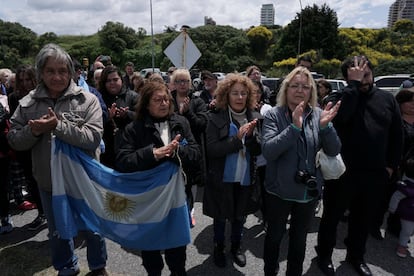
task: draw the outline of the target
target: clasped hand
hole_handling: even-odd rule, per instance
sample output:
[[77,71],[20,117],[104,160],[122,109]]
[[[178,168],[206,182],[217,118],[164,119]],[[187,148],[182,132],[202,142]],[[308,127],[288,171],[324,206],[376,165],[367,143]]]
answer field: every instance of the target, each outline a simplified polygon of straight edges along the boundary
[[237,135],[238,139],[242,140],[244,136],[251,136],[255,127],[256,127],[257,123],[257,121],[259,120],[255,119],[250,122],[246,124],[245,124],[239,128]]
[[179,114],[181,114],[181,115],[187,112],[188,112],[190,105],[190,101],[189,97],[186,97],[180,105],[179,108]]
[[122,118],[126,117],[127,113],[129,109],[129,107],[117,107],[116,103],[113,103],[110,108],[108,108],[110,120],[111,119],[115,118],[113,117],[118,117]]
[[38,119],[33,120],[29,120],[28,124],[31,129],[33,135],[38,136],[42,134],[53,130],[57,127],[58,119],[54,111],[49,106],[48,110],[48,114],[42,116]]
[[178,133],[175,137],[169,144],[159,148],[154,148],[153,150],[153,154],[156,160],[159,160],[166,157],[171,157],[173,156],[175,151],[179,146],[179,142],[181,138],[181,135],[179,134]]

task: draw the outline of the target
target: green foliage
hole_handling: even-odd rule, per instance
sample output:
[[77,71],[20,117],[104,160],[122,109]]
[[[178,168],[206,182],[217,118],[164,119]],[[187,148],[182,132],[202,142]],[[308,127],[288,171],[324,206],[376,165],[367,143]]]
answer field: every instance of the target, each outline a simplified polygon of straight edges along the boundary
[[266,55],[267,50],[270,42],[273,36],[273,33],[264,26],[258,26],[253,28],[252,28],[247,32],[247,36],[250,41],[252,52],[255,57],[259,59],[263,59]]
[[122,60],[122,54],[124,50],[128,49],[132,49],[138,46],[139,41],[139,37],[136,33],[134,29],[125,26],[121,23],[117,22],[112,22],[109,21],[98,31],[98,35],[100,39],[100,46],[109,50],[111,56],[113,61],[118,62]]
[[247,65],[248,60],[253,61],[250,56],[249,43],[245,32],[230,26],[210,25],[189,29],[189,34],[192,39],[202,54],[201,58],[196,62],[196,67],[213,71],[229,72],[238,71],[244,71],[247,66],[252,64],[250,61]]
[[38,41],[39,47],[43,47],[45,45],[49,43],[57,43],[58,39],[58,37],[55,33],[51,32],[47,32],[39,36]]
[[[403,20],[397,21],[393,28],[371,29],[339,28],[336,13],[325,4],[321,6],[314,5],[305,7],[286,27],[276,26],[267,27],[261,26],[252,26],[247,31],[229,26],[206,25],[188,29],[189,35],[200,51],[202,55],[193,68],[225,72],[244,71],[248,65],[256,64],[269,76],[278,77],[283,76],[293,68],[298,56],[298,47],[301,55],[310,55],[314,61],[313,70],[332,78],[340,77],[339,69],[341,60],[348,56],[364,54],[377,66],[376,74],[414,72],[412,65],[412,57],[414,50],[414,23]],[[114,64],[122,68],[126,61],[133,61],[137,70],[150,67],[154,59],[154,65],[164,71],[172,64],[163,52],[178,35],[177,26],[166,26],[165,32],[157,34],[152,37],[142,28],[135,30],[117,22],[108,22],[95,34],[88,36],[58,36],[54,33],[48,32],[38,36],[34,32],[18,23],[4,22],[0,20],[0,67],[16,68],[20,63],[32,63],[40,47],[52,42],[60,45],[80,61],[86,57],[91,64],[98,55],[110,55]],[[299,29],[302,19],[302,35],[299,46]]]
[[83,58],[87,58],[90,65],[95,61],[96,57],[102,54],[105,55],[109,55],[108,50],[101,48],[99,42],[99,38],[97,34],[89,36],[72,36],[68,35],[60,36],[54,42],[62,46],[72,57],[77,59],[81,64]]
[[140,27],[139,26],[137,33],[139,39],[144,39],[147,34],[147,32],[144,28]]
[[328,59],[323,59],[316,63],[313,69],[318,72],[323,74],[326,78],[334,79],[338,79],[342,78],[342,75],[340,70],[340,66],[342,62],[340,60],[336,59],[326,60]]
[[414,59],[412,58],[406,58],[402,59],[396,59],[390,60],[383,62],[376,67],[374,69],[375,75],[381,75],[394,74],[405,73],[410,74],[414,73]]
[[303,9],[302,12],[297,14],[294,20],[291,21],[283,30],[277,45],[280,46],[275,49],[274,56],[275,61],[298,55],[302,53],[313,49],[323,54],[323,57],[330,59],[334,57],[341,58],[344,56],[344,48],[338,38],[338,21],[336,13],[325,4],[319,7],[315,3],[312,7],[308,6]]
[[403,19],[396,21],[392,29],[393,29],[394,32],[397,32],[403,34],[413,34],[414,30],[414,23],[412,20],[408,19]]
[[37,38],[36,33],[18,23],[5,22],[0,19],[0,66],[3,67],[14,68],[21,63],[23,59],[28,58],[36,53],[37,49],[37,43],[36,45]]

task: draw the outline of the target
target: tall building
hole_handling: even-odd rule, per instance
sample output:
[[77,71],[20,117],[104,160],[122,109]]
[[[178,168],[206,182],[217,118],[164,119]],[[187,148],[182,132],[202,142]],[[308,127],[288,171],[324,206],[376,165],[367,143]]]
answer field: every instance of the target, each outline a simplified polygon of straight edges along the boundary
[[388,21],[388,28],[392,28],[396,21],[400,20],[401,19],[409,19],[413,21],[414,21],[414,0],[397,0],[390,6],[389,10]]
[[261,25],[267,26],[271,26],[274,25],[275,11],[273,4],[263,4],[261,10],[261,15],[260,19]]

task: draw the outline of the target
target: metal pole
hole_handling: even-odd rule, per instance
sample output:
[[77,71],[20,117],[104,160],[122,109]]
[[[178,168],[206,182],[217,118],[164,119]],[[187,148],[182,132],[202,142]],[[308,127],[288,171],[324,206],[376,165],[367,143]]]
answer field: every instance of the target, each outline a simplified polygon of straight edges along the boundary
[[302,4],[301,0],[299,0],[300,6],[299,25],[300,23],[299,28],[299,32],[298,47],[298,51],[297,56],[298,58],[301,52],[301,44],[302,28]]
[[183,69],[184,68],[186,68],[186,54],[187,40],[186,42],[187,38],[187,33],[185,28],[183,31],[184,38],[183,40],[182,61],[181,61]]
[[155,45],[154,40],[153,24],[153,20],[152,5],[152,0],[150,0],[150,6],[151,28],[151,35],[152,39],[151,43],[152,53],[152,68],[153,74],[155,71],[155,62],[154,43]]

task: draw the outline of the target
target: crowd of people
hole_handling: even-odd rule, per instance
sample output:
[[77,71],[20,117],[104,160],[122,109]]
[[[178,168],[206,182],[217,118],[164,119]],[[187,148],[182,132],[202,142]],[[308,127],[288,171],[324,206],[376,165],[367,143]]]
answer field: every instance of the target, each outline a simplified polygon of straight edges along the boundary
[[[316,248],[318,265],[323,275],[336,275],[332,259],[338,223],[347,212],[348,233],[345,243],[347,250],[346,259],[359,275],[373,275],[364,259],[368,234],[382,240],[381,226],[386,213],[395,219],[386,221],[394,235],[400,235],[395,254],[403,258],[409,254],[407,247],[414,230],[414,188],[414,87],[402,87],[396,97],[373,86],[373,66],[365,56],[346,58],[341,68],[348,87],[333,93],[328,81],[314,79],[311,74],[312,60],[307,56],[299,58],[295,67],[282,81],[278,91],[272,91],[261,83],[261,71],[257,65],[248,66],[245,76],[230,72],[221,82],[209,71],[201,72],[202,90],[193,91],[189,69],[169,67],[167,80],[155,72],[142,77],[135,69],[133,62],[127,62],[122,70],[113,64],[108,56],[98,57],[88,75],[84,74],[81,64],[58,45],[48,44],[39,51],[34,66],[20,65],[14,75],[11,70],[0,69],[1,94],[0,99],[0,163],[1,173],[0,194],[1,234],[12,232],[10,194],[20,209],[38,209],[38,216],[27,228],[35,230],[47,224],[53,265],[60,275],[75,275],[79,273],[78,259],[74,251],[74,241],[60,238],[53,215],[51,199],[52,186],[50,172],[51,135],[80,148],[107,167],[126,173],[148,170],[170,160],[182,167],[187,179],[185,189],[190,227],[195,226],[194,203],[198,187],[203,187],[203,214],[213,219],[211,248],[214,264],[222,268],[228,264],[226,249],[229,239],[229,251],[235,264],[242,267],[247,266],[243,243],[243,230],[247,215],[260,212],[265,236],[263,247],[264,276],[278,275],[280,246],[289,223],[289,237],[286,275],[302,275],[308,230],[316,209],[323,201],[323,209]],[[85,235],[88,249],[87,259],[91,275],[108,275],[106,268],[107,255],[104,237],[98,232],[87,231]],[[325,180],[315,160],[320,149],[330,156],[342,155],[347,169],[339,179]],[[175,248],[164,248],[166,263],[172,275],[186,275],[186,245]],[[160,250],[143,250],[140,255],[148,275],[161,275],[164,263]],[[230,226],[230,237],[226,238],[226,224]],[[26,187],[30,197],[21,195]]]

